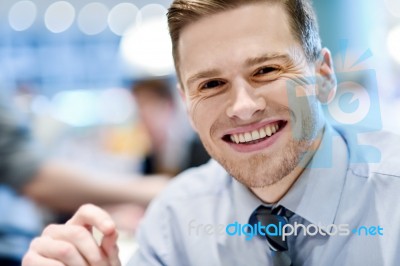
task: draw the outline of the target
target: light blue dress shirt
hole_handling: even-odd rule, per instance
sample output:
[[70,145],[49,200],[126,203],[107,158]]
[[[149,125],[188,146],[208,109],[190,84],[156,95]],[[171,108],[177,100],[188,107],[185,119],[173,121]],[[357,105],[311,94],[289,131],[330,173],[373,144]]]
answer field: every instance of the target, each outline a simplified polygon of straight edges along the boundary
[[[290,256],[294,266],[348,265],[353,266],[396,266],[400,264],[400,137],[384,132],[364,134],[356,139],[360,145],[373,145],[380,154],[380,163],[371,163],[375,155],[368,154],[372,149],[363,149],[349,141],[352,137],[344,129],[334,129],[330,126],[326,126],[322,144],[305,170],[287,193],[276,205],[281,205],[295,213],[289,220],[291,225],[300,224],[310,227],[310,234],[315,232],[313,225],[317,225],[320,231],[315,235],[304,235],[304,230],[299,230],[297,236],[293,235],[287,237]],[[211,160],[208,164],[201,167],[188,170],[175,179],[162,195],[152,203],[137,235],[139,249],[129,262],[130,266],[140,265],[196,266],[243,265],[248,266],[263,265],[272,265],[271,255],[265,239],[257,235],[250,239],[245,235],[229,235],[225,230],[229,224],[247,224],[252,213],[262,202],[244,186],[233,178],[215,161]]]

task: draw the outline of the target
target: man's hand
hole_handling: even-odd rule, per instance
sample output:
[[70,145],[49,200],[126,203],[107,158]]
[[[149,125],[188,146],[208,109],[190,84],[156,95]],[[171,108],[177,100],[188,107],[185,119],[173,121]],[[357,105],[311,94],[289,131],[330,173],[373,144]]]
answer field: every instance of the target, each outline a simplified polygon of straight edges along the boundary
[[[82,206],[68,222],[64,225],[50,225],[46,227],[41,236],[33,240],[27,253],[23,259],[22,266],[56,266],[60,265],[81,266],[120,266],[121,264],[118,257],[117,236],[115,225],[109,215],[103,210],[93,205],[88,204]],[[93,227],[97,229],[104,235],[100,245],[98,245],[92,234]]]

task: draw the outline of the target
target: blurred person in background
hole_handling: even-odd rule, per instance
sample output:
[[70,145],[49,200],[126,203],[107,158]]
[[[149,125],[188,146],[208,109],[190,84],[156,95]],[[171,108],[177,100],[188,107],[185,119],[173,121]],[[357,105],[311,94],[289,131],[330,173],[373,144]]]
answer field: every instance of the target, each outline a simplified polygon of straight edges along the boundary
[[[0,265],[4,266],[13,265],[20,265],[22,256],[26,251],[30,242],[42,229],[44,225],[44,219],[38,206],[45,207],[58,213],[73,213],[81,204],[90,203],[102,205],[126,203],[139,205],[144,207],[163,189],[167,182],[166,178],[162,176],[153,176],[145,179],[135,178],[131,176],[123,177],[105,173],[89,171],[74,167],[67,162],[57,161],[46,158],[32,140],[29,129],[8,102],[4,95],[0,94]],[[102,175],[105,178],[97,178]]]
[[167,174],[173,176],[190,167],[198,166],[208,161],[209,156],[197,136],[190,127],[189,122],[185,113],[183,107],[176,97],[176,90],[172,84],[175,84],[173,77],[150,77],[134,81],[131,87],[138,108],[139,118],[149,136],[151,146],[144,159],[142,170],[144,174]]

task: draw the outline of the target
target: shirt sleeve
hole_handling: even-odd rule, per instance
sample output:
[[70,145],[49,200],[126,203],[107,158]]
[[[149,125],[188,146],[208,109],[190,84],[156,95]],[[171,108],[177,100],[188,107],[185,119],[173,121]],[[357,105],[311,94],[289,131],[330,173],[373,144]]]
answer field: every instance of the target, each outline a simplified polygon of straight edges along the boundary
[[136,240],[139,246],[138,249],[129,261],[128,266],[160,266],[179,265],[174,263],[167,256],[171,255],[168,250],[168,247],[171,247],[171,236],[167,226],[168,220],[166,209],[161,207],[162,206],[161,202],[153,202],[146,212],[146,216],[141,223],[139,230],[136,236]]
[[17,190],[19,190],[34,177],[42,160],[39,150],[35,145],[31,138],[29,129],[17,116],[16,112],[13,112],[12,108],[5,103],[4,99],[0,94],[0,184],[5,184]]

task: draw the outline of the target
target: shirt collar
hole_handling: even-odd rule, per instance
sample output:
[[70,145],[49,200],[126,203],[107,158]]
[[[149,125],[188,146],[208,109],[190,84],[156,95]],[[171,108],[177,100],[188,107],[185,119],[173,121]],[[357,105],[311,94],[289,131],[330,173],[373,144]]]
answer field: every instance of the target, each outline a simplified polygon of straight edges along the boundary
[[233,197],[235,209],[235,217],[237,221],[241,224],[245,224],[249,222],[250,217],[255,209],[264,203],[249,190],[249,189],[234,178],[233,179],[232,189],[233,191]]
[[318,225],[325,225],[333,224],[339,204],[346,176],[348,165],[348,156],[347,145],[343,139],[330,125],[326,125],[324,134],[320,146],[309,163],[306,168],[285,196],[279,201],[279,205],[283,206],[312,223]]
[[[326,125],[325,130],[320,146],[307,166],[301,175],[282,199],[275,205],[281,205],[305,219],[311,223],[318,225],[328,225],[334,223],[335,218],[344,184],[348,165],[348,154],[347,147],[343,139],[330,125]],[[248,222],[251,215],[258,206],[266,204],[256,197],[250,190],[235,179],[234,178],[232,187],[233,191],[234,203],[236,207],[236,217],[238,222],[243,224]]]

